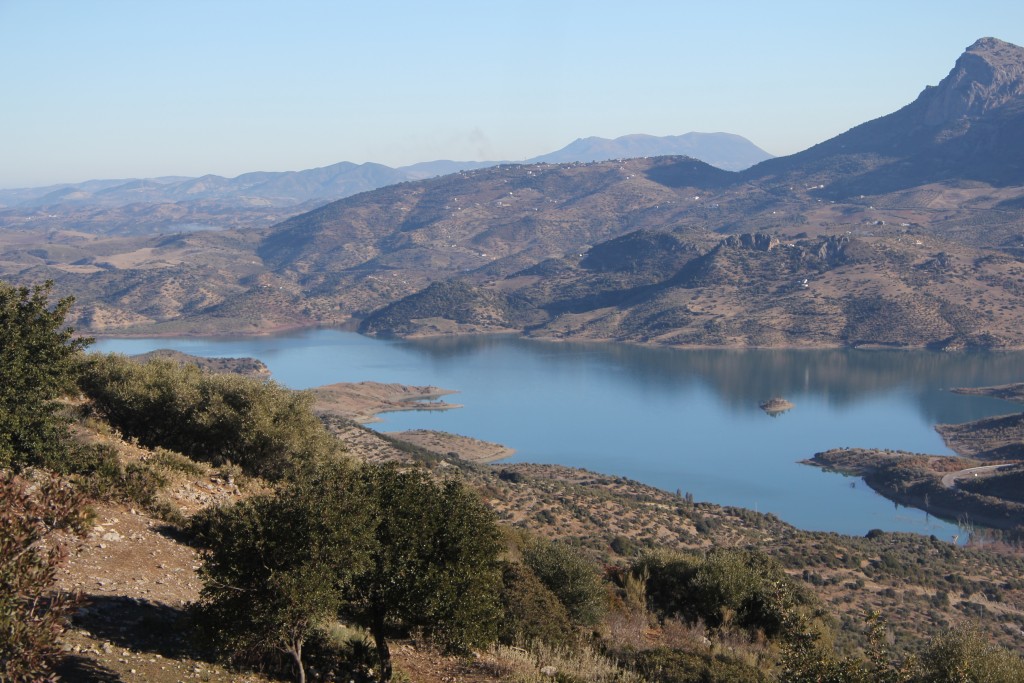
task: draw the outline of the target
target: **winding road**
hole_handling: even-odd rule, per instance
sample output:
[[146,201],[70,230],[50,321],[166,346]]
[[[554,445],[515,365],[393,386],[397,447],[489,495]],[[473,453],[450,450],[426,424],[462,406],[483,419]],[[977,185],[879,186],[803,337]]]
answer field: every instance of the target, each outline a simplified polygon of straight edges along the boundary
[[1005,468],[1011,467],[1013,464],[1000,464],[974,467],[946,474],[941,479],[941,485],[945,488],[955,488],[958,479],[970,477],[977,477],[979,473],[996,471]]

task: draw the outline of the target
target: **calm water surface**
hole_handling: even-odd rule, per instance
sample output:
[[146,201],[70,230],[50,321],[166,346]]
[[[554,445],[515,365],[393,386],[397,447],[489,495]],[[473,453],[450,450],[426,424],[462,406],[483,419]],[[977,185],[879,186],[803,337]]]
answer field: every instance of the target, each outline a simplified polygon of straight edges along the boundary
[[[1000,384],[1024,379],[1024,354],[946,354],[898,351],[750,351],[649,349],[610,344],[543,343],[506,336],[467,337],[419,341],[382,341],[332,329],[271,337],[230,339],[107,339],[98,341],[94,350],[136,354],[163,347],[213,357],[255,356],[267,364],[276,380],[295,389],[342,381],[372,381],[435,385],[461,392],[449,400],[465,405],[452,411],[389,413],[374,427],[382,431],[425,428],[458,433],[504,444],[518,451],[510,461],[556,463],[625,476],[671,491],[691,492],[697,499],[771,512],[800,528],[862,534],[873,528],[918,532],[950,538],[957,526],[891,503],[854,478],[847,478],[796,463],[818,451],[841,446],[878,447],[950,455],[933,424],[965,421],[1016,411],[1016,406],[999,400],[951,394],[948,387]],[[797,407],[772,418],[758,408],[759,401],[782,395]]]

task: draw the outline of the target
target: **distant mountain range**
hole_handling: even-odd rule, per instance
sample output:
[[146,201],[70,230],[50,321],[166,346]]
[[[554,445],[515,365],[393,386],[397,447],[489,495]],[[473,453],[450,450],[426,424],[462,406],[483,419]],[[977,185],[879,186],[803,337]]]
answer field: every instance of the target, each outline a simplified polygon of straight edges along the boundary
[[613,139],[594,137],[578,139],[560,150],[530,159],[524,163],[557,163],[606,161],[604,160],[660,156],[685,156],[700,160],[712,166],[729,171],[740,171],[773,157],[743,137],[727,133],[700,133],[692,132],[683,135],[659,137],[641,134],[624,136]]
[[740,170],[772,156],[741,136],[725,133],[688,133],[678,136],[627,135],[613,140],[594,137],[577,140],[560,150],[522,162],[483,161],[477,162],[438,160],[396,168],[374,163],[357,164],[344,162],[325,167],[293,172],[252,172],[231,179],[209,174],[198,178],[169,177],[125,180],[97,180],[38,188],[0,190],[0,206],[17,210],[34,209],[59,210],[92,207],[115,208],[133,204],[175,203],[204,201],[233,202],[245,207],[255,203],[274,208],[289,207],[313,201],[332,201],[399,182],[422,179],[506,163],[539,163],[588,162],[619,158],[684,154],[728,170]]
[[[498,165],[398,183],[331,202],[271,224],[275,211],[264,198],[243,210],[227,210],[214,199],[83,211],[76,216],[109,232],[115,218],[133,238],[105,239],[70,231],[66,218],[33,215],[36,228],[52,219],[54,228],[37,244],[15,235],[0,245],[0,277],[21,283],[55,279],[61,292],[78,296],[77,325],[95,333],[183,334],[248,333],[314,325],[356,325],[369,334],[408,336],[501,331],[558,339],[595,339],[684,346],[855,346],[1024,348],[1024,120],[1024,48],[986,37],[968,48],[947,77],[905,107],[790,157],[769,159],[741,171],[727,171],[688,156],[632,157],[647,141],[632,136],[621,144],[622,156],[606,161]],[[179,226],[195,210],[246,230],[139,236],[138,220],[156,226],[156,210]],[[219,181],[210,178],[173,181],[182,197],[218,192]],[[250,188],[286,179],[248,173]],[[576,157],[602,141],[574,142]],[[444,167],[426,165],[416,170],[426,176]],[[88,191],[101,194],[114,188],[98,183]]]

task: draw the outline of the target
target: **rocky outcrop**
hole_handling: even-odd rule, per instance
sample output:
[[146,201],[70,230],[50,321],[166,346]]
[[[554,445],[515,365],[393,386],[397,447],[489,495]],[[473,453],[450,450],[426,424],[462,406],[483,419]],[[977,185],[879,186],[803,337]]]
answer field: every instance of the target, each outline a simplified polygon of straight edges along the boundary
[[779,246],[780,242],[777,237],[763,233],[754,233],[729,236],[721,244],[726,247],[736,248],[739,247],[751,249],[758,251],[770,251]]
[[921,97],[927,104],[924,114],[924,124],[932,126],[941,126],[965,117],[977,118],[1011,101],[1019,100],[1024,94],[1024,48],[987,36],[975,42],[959,57],[952,70],[937,86],[926,88]]

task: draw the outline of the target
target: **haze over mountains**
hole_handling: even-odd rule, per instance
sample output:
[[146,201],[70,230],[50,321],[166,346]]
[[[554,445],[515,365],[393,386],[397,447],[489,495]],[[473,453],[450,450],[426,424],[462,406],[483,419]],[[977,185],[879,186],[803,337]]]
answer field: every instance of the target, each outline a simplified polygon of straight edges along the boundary
[[[251,172],[232,178],[210,175],[194,178],[171,177],[124,180],[97,180],[48,187],[0,190],[0,227],[23,227],[28,220],[104,233],[129,234],[207,227],[263,227],[323,203],[397,183],[508,163],[497,161],[470,162],[438,160],[393,169],[382,164],[341,162],[327,167],[285,172]],[[689,133],[678,136],[627,135],[613,140],[594,137],[577,140],[561,150],[521,163],[591,161],[642,156],[685,154],[728,170],[740,170],[772,156],[741,136],[724,133]]]
[[[79,323],[93,332],[180,333],[262,332],[291,326],[360,324],[367,333],[407,335],[502,331],[549,338],[602,339],[670,345],[1024,347],[1024,262],[1024,143],[1020,115],[1024,102],[1024,48],[986,37],[968,48],[945,79],[905,107],[800,153],[732,172],[683,156],[493,166],[391,185],[333,202],[266,228],[113,240],[69,232],[58,217],[44,245],[10,236],[0,258],[0,276],[17,281],[55,279],[62,290],[79,296]],[[216,193],[215,180],[192,179],[179,186]],[[578,154],[603,142],[584,140],[569,146]],[[623,143],[639,150],[647,140],[632,135]],[[109,226],[110,213],[90,214]],[[269,221],[269,199],[258,211]]]

